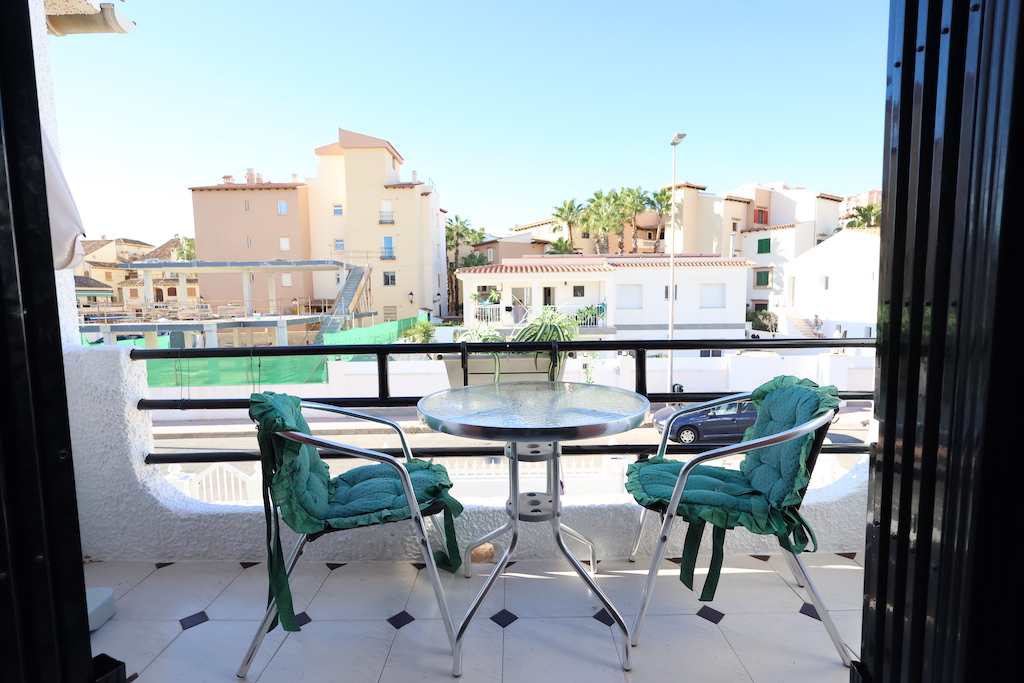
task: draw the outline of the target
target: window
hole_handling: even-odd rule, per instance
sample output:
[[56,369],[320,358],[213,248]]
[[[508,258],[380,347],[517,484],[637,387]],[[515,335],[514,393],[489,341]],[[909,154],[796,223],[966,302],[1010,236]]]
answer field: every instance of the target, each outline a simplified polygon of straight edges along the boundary
[[186,291],[187,291],[187,297],[191,298],[195,298],[196,296],[196,291],[197,291],[195,287],[188,287]]
[[397,306],[383,306],[383,316],[384,322],[394,321],[397,320]]
[[642,285],[638,284],[631,284],[627,285],[617,285],[616,289],[617,309],[643,309]]
[[383,286],[396,286],[396,271],[383,271]]
[[865,327],[865,332],[864,336],[868,338],[873,337],[874,335],[873,328],[871,327]]
[[340,285],[341,281],[341,273],[339,272],[335,274],[335,278],[337,286],[338,285]]
[[757,253],[760,254],[770,253],[771,249],[771,238],[763,238],[758,240],[757,247]]
[[722,349],[715,349],[711,350],[707,349],[700,349],[700,357],[722,357]]
[[647,231],[647,239],[649,240],[653,239],[653,232],[649,231]]
[[393,243],[393,236],[382,236],[382,247],[381,260],[394,260],[395,258]]
[[581,231],[580,237],[583,239],[589,239],[591,234],[587,231]]
[[345,251],[345,239],[334,239],[334,251]]
[[573,286],[573,297],[585,297],[585,286]]
[[379,224],[394,224],[394,215],[391,200],[381,200],[380,205],[380,211]]
[[168,287],[166,291],[168,296],[177,296],[177,294],[176,287]]
[[292,287],[292,273],[281,273],[281,282],[283,287]]
[[248,247],[252,247],[253,245],[253,238],[249,237],[247,239],[247,245]]
[[278,215],[288,215],[288,205],[287,201],[278,201]]
[[738,221],[733,220],[735,221],[732,221],[732,232],[738,232]]
[[[669,298],[669,287],[667,284],[664,288],[664,299],[667,301]],[[678,283],[674,287],[673,299],[678,300]]]
[[769,307],[768,306],[768,300],[752,300],[753,308],[754,311],[767,311]]
[[280,237],[279,239],[280,251],[285,252],[290,251],[290,237]]
[[764,269],[755,269],[754,274],[755,280],[753,285],[757,288],[767,288],[772,286],[772,268],[766,268]]
[[755,217],[754,222],[757,224],[768,224],[768,210],[765,208],[756,208],[755,211]]
[[493,262],[494,256],[494,249],[492,248],[488,248],[487,251],[486,255],[488,263],[489,262]]
[[250,209],[250,203],[247,199],[244,203],[244,207],[245,211],[249,211]]
[[255,275],[254,273],[250,273],[249,275],[249,279],[250,283],[254,283],[255,281]]
[[726,288],[724,283],[714,283],[712,284],[701,284],[699,293],[700,295],[700,308],[706,309],[715,308],[726,308]]
[[829,289],[829,276],[824,276],[823,279],[823,287],[824,291]]
[[110,281],[114,280],[113,279],[113,273],[110,271],[106,271],[105,274],[105,280]]
[[343,204],[334,204],[332,210],[333,215],[338,216],[343,216]]
[[129,298],[138,298],[139,294],[139,290],[136,288],[130,288],[129,291]]

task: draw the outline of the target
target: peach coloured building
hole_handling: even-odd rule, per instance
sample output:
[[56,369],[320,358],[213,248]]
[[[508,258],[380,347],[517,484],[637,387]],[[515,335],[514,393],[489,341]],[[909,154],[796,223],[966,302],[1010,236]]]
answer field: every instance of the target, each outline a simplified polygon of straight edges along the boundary
[[[439,314],[446,300],[444,237],[444,219],[437,191],[432,185],[418,180],[415,170],[409,182],[400,178],[404,159],[388,141],[339,129],[337,141],[314,150],[319,158],[316,176],[302,183],[294,175],[290,183],[268,183],[250,169],[243,184],[226,175],[221,185],[192,187],[197,258],[204,261],[330,260],[345,263],[347,272],[356,272],[369,292],[377,321],[414,317],[423,309]],[[292,299],[313,307],[331,306],[344,286],[338,273],[329,272],[300,272],[292,273],[249,273],[251,292],[275,292],[276,302],[252,300],[255,312],[287,309]],[[205,301],[227,304],[241,301],[244,286],[236,274],[200,275]],[[281,279],[268,288],[268,276]]]

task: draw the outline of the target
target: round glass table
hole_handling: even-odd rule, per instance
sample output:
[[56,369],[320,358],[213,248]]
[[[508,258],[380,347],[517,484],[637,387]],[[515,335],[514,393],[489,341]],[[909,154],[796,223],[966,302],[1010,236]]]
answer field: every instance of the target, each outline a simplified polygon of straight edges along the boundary
[[[597,571],[596,552],[592,543],[582,535],[561,523],[561,496],[560,442],[617,434],[640,426],[647,416],[650,401],[635,392],[603,385],[562,382],[507,382],[451,388],[424,397],[416,404],[421,420],[436,431],[469,438],[506,441],[505,454],[509,461],[509,497],[505,507],[509,518],[505,525],[476,540],[466,548],[464,560],[465,574],[468,578],[472,573],[471,553],[474,548],[511,531],[511,537],[504,552],[470,606],[458,630],[454,650],[456,676],[461,674],[461,644],[468,625],[499,575],[504,571],[518,542],[518,523],[550,521],[557,546],[577,573],[600,600],[623,633],[623,670],[631,669],[628,629],[621,615],[600,589],[592,575]],[[518,462],[547,462],[546,491],[520,492]],[[565,545],[563,533],[589,546],[591,560],[589,573]]]

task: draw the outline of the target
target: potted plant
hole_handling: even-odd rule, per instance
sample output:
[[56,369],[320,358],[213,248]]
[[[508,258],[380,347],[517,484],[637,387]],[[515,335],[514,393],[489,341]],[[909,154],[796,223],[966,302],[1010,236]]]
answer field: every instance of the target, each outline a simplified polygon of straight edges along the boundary
[[[531,381],[554,380],[560,377],[564,370],[565,353],[560,353],[556,363],[551,362],[550,354],[543,352],[526,353],[493,353],[491,359],[469,356],[468,361],[469,384],[489,382],[526,380]],[[508,336],[499,331],[484,324],[463,334],[459,341],[476,342],[536,342],[571,341],[577,338],[579,333],[579,324],[576,318],[549,307],[544,307],[539,314],[525,321],[523,325],[513,328]],[[463,386],[463,373],[460,355],[445,355],[444,358],[451,386]]]

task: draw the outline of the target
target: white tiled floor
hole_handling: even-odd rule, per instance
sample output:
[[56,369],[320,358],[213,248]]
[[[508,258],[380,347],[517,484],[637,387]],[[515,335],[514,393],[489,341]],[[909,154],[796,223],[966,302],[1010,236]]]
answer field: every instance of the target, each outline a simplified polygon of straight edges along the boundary
[[[805,601],[781,556],[764,559],[740,556],[727,558],[715,600],[705,605],[725,615],[716,623],[696,614],[704,605],[678,581],[678,565],[665,561],[638,647],[632,649],[633,671],[622,672],[619,663],[620,632],[592,618],[603,607],[563,560],[517,561],[498,582],[468,629],[462,680],[468,683],[524,683],[539,680],[634,683],[649,681],[847,681],[849,677],[820,622],[799,612]],[[451,681],[452,658],[426,572],[406,563],[375,565],[347,564],[332,570],[321,562],[299,563],[293,582],[296,611],[305,611],[312,620],[296,634],[275,629],[266,639],[246,679],[258,683],[291,683],[301,681]],[[265,566],[225,562],[182,562],[163,566],[134,562],[104,562],[85,565],[86,585],[114,587],[118,609],[113,619],[92,635],[93,654],[103,652],[126,663],[128,674],[138,673],[140,683],[236,682],[235,671],[261,618],[266,596]],[[808,553],[802,556],[848,645],[859,652],[862,558]],[[648,565],[621,561],[600,562],[599,583],[631,625]],[[443,575],[443,584],[456,619],[464,612],[492,565],[477,565],[474,579]],[[386,619],[404,610],[416,619],[396,630]],[[504,628],[488,617],[504,609],[518,617]],[[208,619],[185,629],[179,620],[201,613]],[[704,576],[698,564],[698,589]]]

